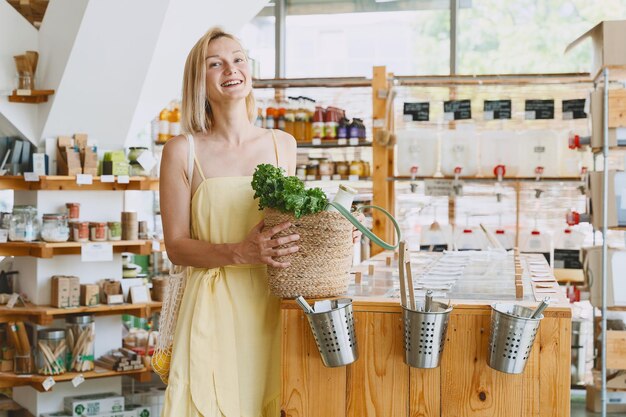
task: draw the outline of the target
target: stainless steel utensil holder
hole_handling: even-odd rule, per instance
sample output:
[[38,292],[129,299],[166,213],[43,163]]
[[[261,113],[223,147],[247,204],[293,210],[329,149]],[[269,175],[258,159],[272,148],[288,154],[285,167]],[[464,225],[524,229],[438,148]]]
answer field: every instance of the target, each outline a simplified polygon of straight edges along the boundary
[[449,315],[452,310],[448,305],[440,302],[432,301],[431,312],[419,311],[424,309],[424,301],[416,301],[416,311],[403,307],[404,338],[405,342],[405,363],[414,368],[435,368],[439,366],[444,347],[449,319]]
[[335,367],[344,366],[352,363],[358,359],[358,347],[354,327],[354,322],[351,299],[341,299],[337,300],[332,300],[332,309],[326,312],[312,313],[305,313],[309,322],[314,337],[323,363],[327,367]]
[[533,309],[511,304],[496,303],[492,305],[491,320],[491,330],[489,346],[488,364],[492,369],[511,374],[519,374],[523,372],[528,358],[532,349],[536,334],[543,316],[533,319],[529,317],[533,314]]

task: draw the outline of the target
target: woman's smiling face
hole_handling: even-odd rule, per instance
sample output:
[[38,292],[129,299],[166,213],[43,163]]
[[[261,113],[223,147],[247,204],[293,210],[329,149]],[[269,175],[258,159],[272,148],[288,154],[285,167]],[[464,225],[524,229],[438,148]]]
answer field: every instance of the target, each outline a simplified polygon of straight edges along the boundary
[[206,84],[207,94],[210,101],[218,100],[222,98],[227,99],[244,99],[250,94],[252,87],[248,62],[245,54],[240,44],[236,41],[227,37],[221,37],[210,42],[207,48],[206,71]]

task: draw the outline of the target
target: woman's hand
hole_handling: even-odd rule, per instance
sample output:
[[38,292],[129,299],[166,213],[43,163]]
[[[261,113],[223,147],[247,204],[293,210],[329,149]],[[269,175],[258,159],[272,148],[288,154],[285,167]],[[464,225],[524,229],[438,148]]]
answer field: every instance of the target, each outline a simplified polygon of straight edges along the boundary
[[[353,240],[353,244],[355,244],[360,241],[362,234],[361,230],[360,232],[356,227],[354,227],[352,236]],[[362,223],[365,218],[365,217],[362,212],[358,212],[353,215]]]
[[291,223],[287,222],[277,225],[263,232],[264,221],[261,221],[251,230],[245,240],[237,245],[235,251],[237,252],[239,263],[246,264],[257,264],[262,263],[279,268],[286,268],[291,265],[287,262],[279,262],[274,260],[273,257],[285,256],[296,252],[300,249],[296,245],[285,248],[277,249],[278,246],[284,245],[299,240],[300,236],[296,234],[280,237],[274,239],[275,235],[291,227]]

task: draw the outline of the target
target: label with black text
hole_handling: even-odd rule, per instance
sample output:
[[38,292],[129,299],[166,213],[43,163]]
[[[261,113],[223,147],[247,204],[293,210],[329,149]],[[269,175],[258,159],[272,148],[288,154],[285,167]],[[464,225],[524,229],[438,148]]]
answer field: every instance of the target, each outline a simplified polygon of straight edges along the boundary
[[587,118],[587,115],[585,111],[585,99],[574,99],[570,100],[562,100],[562,108],[563,120],[567,120]]
[[405,117],[405,121],[429,121],[429,114],[430,102],[405,102],[403,108],[403,114]]
[[453,100],[449,101],[444,101],[444,119],[449,121],[450,120],[466,120],[471,119],[471,100]]
[[512,104],[511,100],[484,100],[484,120],[494,120],[511,119],[512,109]]
[[554,100],[550,99],[551,100],[525,100],[525,120],[541,120],[554,119],[554,106],[555,108]]

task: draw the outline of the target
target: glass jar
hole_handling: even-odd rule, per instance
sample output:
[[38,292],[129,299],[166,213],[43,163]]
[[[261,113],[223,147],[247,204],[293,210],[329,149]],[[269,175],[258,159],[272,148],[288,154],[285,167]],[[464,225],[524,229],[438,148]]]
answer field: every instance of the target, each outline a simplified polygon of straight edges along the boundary
[[73,240],[77,242],[88,242],[90,237],[89,222],[72,222],[73,232]]
[[49,242],[64,242],[68,240],[70,235],[67,216],[63,214],[58,214],[44,214],[41,230],[41,236],[44,241]]
[[131,163],[132,165],[132,162],[136,162],[138,158],[144,151],[148,151],[148,147],[129,147],[128,159]]
[[334,175],[335,171],[335,165],[333,161],[330,161],[326,159],[322,159],[319,164],[319,168],[320,176],[330,176]]
[[149,176],[149,172],[145,170],[141,164],[139,162],[135,161],[131,161],[129,164],[130,168],[130,176]]
[[79,315],[77,316],[71,316],[66,319],[66,342],[68,350],[67,358],[68,370],[78,372],[90,371],[94,369],[95,325],[93,315]]
[[363,166],[364,170],[363,175],[365,177],[370,177],[371,175],[371,168],[369,162],[365,161],[362,161]]
[[363,165],[361,161],[355,161],[357,160],[350,162],[349,174],[361,177],[364,175],[364,169]]
[[348,176],[350,171],[350,166],[348,162],[346,161],[340,161],[336,163],[336,174],[340,175],[341,176]]
[[79,219],[80,209],[80,203],[66,203],[67,213],[68,211],[68,217],[69,221],[76,221]]
[[107,222],[93,222],[89,224],[90,236],[90,241],[107,241]]
[[37,331],[38,339],[36,360],[37,372],[42,375],[57,375],[65,373],[66,369],[66,353],[65,330],[52,328]]
[[108,222],[108,240],[112,241],[116,241],[121,240],[122,230],[122,226],[121,222]]
[[307,164],[307,169],[306,174],[307,172],[307,177],[312,176],[319,177],[319,162],[314,160],[315,161],[310,161],[308,165]]
[[14,206],[10,222],[9,233],[9,239],[12,241],[21,241],[30,242],[38,239],[40,226],[37,216],[37,209],[32,206]]
[[300,164],[296,166],[296,176],[301,179],[305,179],[307,170],[307,165],[305,164]]

